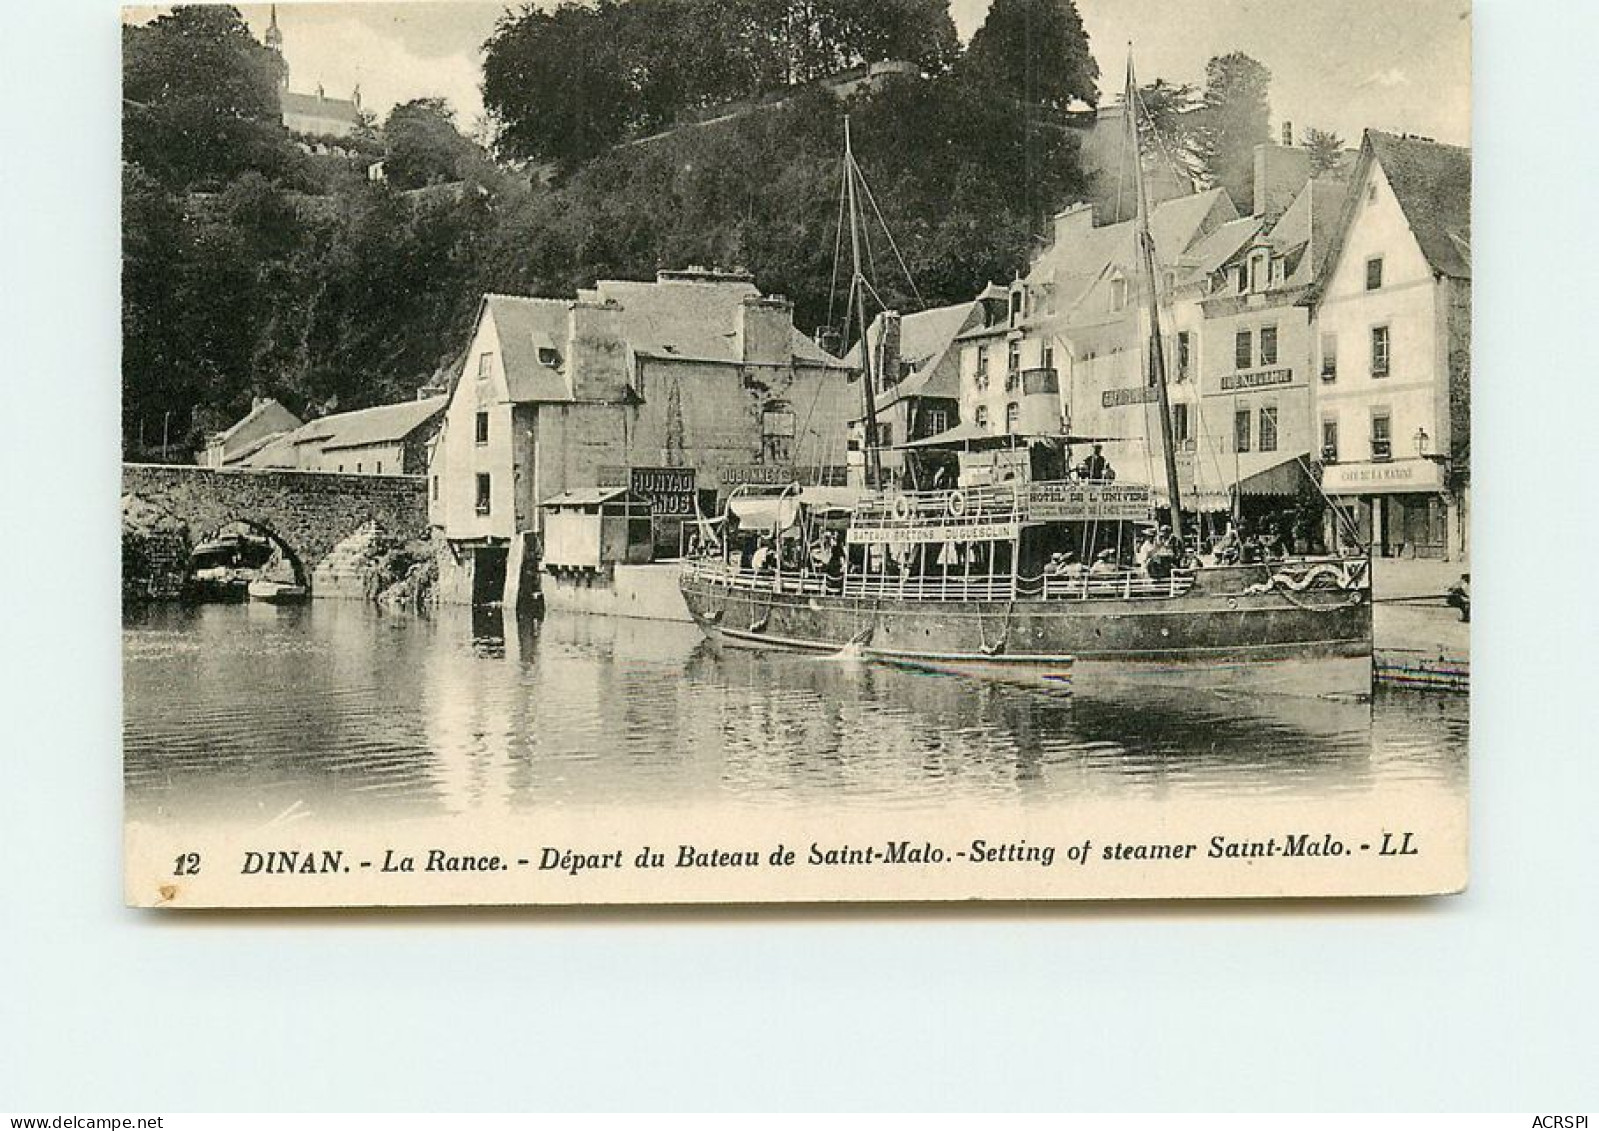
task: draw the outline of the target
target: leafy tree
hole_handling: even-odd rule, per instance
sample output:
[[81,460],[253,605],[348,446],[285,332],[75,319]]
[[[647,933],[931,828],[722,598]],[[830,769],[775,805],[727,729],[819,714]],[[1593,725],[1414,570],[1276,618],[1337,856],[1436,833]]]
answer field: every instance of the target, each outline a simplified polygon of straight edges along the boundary
[[1316,176],[1339,169],[1343,162],[1345,143],[1336,133],[1312,127],[1306,130],[1302,141],[1309,152],[1312,176]]
[[252,37],[237,10],[229,6],[181,6],[145,25],[126,25],[123,29],[123,158],[140,166],[162,183],[176,187],[218,184],[248,169],[271,173],[282,169],[288,147],[280,117],[278,86],[282,60]]
[[383,125],[384,170],[390,182],[403,189],[460,179],[468,163],[479,154],[476,145],[462,135],[456,126],[453,112],[442,98],[420,98],[395,106]]
[[1168,156],[1191,175],[1200,171],[1201,166],[1195,151],[1197,141],[1195,112],[1200,104],[1199,92],[1193,85],[1172,83],[1158,78],[1138,90],[1140,136],[1147,151],[1157,151]]
[[1201,105],[1194,114],[1193,149],[1210,182],[1226,188],[1242,213],[1253,211],[1253,147],[1269,140],[1269,69],[1247,55],[1235,52],[1210,59],[1206,72],[1206,83]]
[[1090,52],[1088,38],[1073,0],[994,0],[983,24],[975,33],[960,67],[965,75],[991,92],[1031,105],[1042,105],[1063,109],[1075,100],[1097,106],[1099,69]]
[[627,78],[614,40],[608,37],[616,5],[613,0],[604,0],[594,9],[567,1],[550,12],[529,6],[516,16],[505,15],[485,46],[483,91],[485,106],[498,124],[498,145],[506,155],[555,162],[570,167],[608,148],[622,138],[630,112]]
[[945,0],[601,0],[591,7],[567,2],[549,12],[530,7],[503,19],[485,47],[484,103],[498,127],[498,147],[504,156],[554,162],[568,170],[626,139],[659,131],[694,110],[754,98],[864,63],[893,58],[907,59],[931,75],[945,72],[960,50]]

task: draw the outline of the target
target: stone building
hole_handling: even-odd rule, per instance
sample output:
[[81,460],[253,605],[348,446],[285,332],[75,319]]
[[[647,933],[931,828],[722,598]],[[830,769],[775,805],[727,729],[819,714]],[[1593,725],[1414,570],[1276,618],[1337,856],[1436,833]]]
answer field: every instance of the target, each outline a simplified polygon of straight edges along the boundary
[[[1158,484],[1162,458],[1147,342],[1148,324],[1132,221],[1096,226],[1094,206],[1084,202],[1055,216],[1053,238],[1026,275],[1006,288],[990,288],[984,298],[998,298],[987,323],[961,334],[961,418],[980,432],[1030,435],[1071,434],[1103,438],[1105,453],[1123,480]],[[1195,414],[1199,307],[1206,270],[1238,214],[1223,189],[1167,199],[1153,208],[1150,224],[1160,276],[1157,283],[1168,353],[1174,416],[1180,420]]]
[[271,397],[255,397],[249,413],[227,429],[211,435],[199,460],[204,466],[217,468],[236,465],[274,440],[291,432],[303,424],[302,419]]
[[[348,137],[362,124],[360,87],[352,91],[352,98],[347,100],[327,96],[320,82],[314,94],[296,92],[289,90],[289,69],[285,61],[281,66],[279,84],[280,108],[284,127],[291,132],[317,137]],[[270,8],[269,25],[264,36],[264,44],[282,57],[283,35],[277,21],[276,4]]]
[[1227,241],[1216,261],[1207,263],[1200,348],[1198,415],[1188,428],[1198,500],[1215,510],[1229,509],[1250,519],[1286,507],[1313,485],[1310,475],[1318,433],[1312,416],[1314,346],[1309,312],[1303,303],[1326,257],[1345,196],[1345,182],[1333,175],[1301,181],[1287,206],[1280,207],[1280,187],[1257,177],[1255,196],[1266,212],[1234,225],[1244,238]]
[[675,549],[680,524],[699,506],[708,513],[735,484],[759,478],[779,482],[843,467],[847,423],[859,389],[845,363],[828,355],[793,325],[791,304],[780,296],[762,295],[748,274],[694,268],[660,272],[653,282],[604,280],[570,300],[484,295],[429,469],[432,522],[451,550],[441,585],[447,599],[515,600],[537,560],[544,502],[569,491],[621,485],[656,493],[657,549]]
[[229,466],[263,469],[291,469],[365,475],[420,475],[426,472],[429,446],[441,423],[447,399],[440,394],[409,401],[320,417],[272,439]]
[[1460,560],[1469,552],[1469,520],[1471,251],[1470,246],[1470,150],[1423,139],[1367,130],[1333,238],[1321,283],[1306,298],[1315,322],[1317,369],[1314,398],[1324,490],[1349,512],[1365,540],[1378,555]]
[[[867,332],[878,426],[875,444],[886,480],[924,489],[931,479],[915,454],[901,447],[905,442],[929,438],[960,424],[960,350],[956,340],[962,333],[985,324],[990,319],[985,303],[992,306],[993,298],[976,300],[910,313],[884,312],[873,321]],[[865,410],[863,394],[858,384],[850,422],[849,465],[851,483],[865,483]],[[863,370],[861,346],[858,342],[844,358],[852,370]]]

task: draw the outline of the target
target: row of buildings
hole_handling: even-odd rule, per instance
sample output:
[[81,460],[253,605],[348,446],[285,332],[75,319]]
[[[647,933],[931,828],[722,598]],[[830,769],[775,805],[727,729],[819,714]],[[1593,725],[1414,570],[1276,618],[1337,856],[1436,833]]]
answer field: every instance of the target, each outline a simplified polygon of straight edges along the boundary
[[[1256,517],[1318,489],[1342,509],[1378,555],[1459,559],[1467,553],[1469,522],[1470,151],[1417,138],[1370,132],[1340,166],[1311,176],[1309,151],[1282,143],[1257,150],[1254,214],[1241,216],[1223,189],[1168,195],[1151,212],[1180,485],[1188,508]],[[603,281],[567,300],[485,294],[472,331],[442,386],[418,401],[300,422],[270,401],[215,441],[207,458],[218,466],[289,467],[349,474],[426,474],[432,519],[465,587],[492,599],[534,562],[553,570],[594,568],[598,548],[549,537],[550,516],[611,508],[632,520],[648,514],[641,555],[675,553],[687,518],[714,510],[738,485],[862,482],[866,451],[861,344],[839,359],[794,326],[792,305],[742,272],[689,267],[645,281]],[[876,447],[887,480],[928,487],[916,442],[966,436],[1071,437],[1101,444],[1121,480],[1164,488],[1163,459],[1133,225],[1084,203],[1056,216],[1052,241],[1009,286],[989,285],[967,303],[877,318],[867,334],[877,411]]]
[[[1151,222],[1180,486],[1188,507],[1249,514],[1285,504],[1315,481],[1379,555],[1461,559],[1469,543],[1470,151],[1422,139],[1370,131],[1338,167],[1311,176],[1309,152],[1291,145],[1262,145],[1256,152],[1255,214],[1240,216],[1223,189],[1171,197],[1152,208]],[[1161,442],[1132,221],[1100,224],[1087,203],[1057,215],[1052,241],[1008,288],[990,286],[969,303],[879,320],[868,337],[878,375],[879,445],[925,440],[960,423],[973,433],[1078,436],[1101,443],[1121,478],[1163,487]],[[917,452],[889,450],[883,458],[893,474],[916,478]]]

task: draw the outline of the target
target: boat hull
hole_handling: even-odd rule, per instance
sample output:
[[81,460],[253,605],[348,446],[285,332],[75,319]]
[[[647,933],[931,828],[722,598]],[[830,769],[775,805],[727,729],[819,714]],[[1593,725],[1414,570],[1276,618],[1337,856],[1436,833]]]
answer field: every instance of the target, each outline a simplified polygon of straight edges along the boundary
[[308,590],[304,586],[261,580],[251,581],[248,587],[248,594],[251,600],[274,604],[294,604],[306,601],[309,597]]
[[686,573],[680,585],[690,614],[709,636],[734,646],[834,651],[848,648],[874,659],[1054,686],[1082,686],[1098,681],[1239,685],[1310,695],[1359,695],[1369,693],[1371,673],[1371,604],[1364,589],[1313,589],[1301,593],[1249,592],[1268,582],[1270,574],[1259,566],[1204,571],[1186,594],[1165,598],[1075,600],[1059,597],[980,601],[902,600],[813,593],[784,593],[719,584],[707,574]]

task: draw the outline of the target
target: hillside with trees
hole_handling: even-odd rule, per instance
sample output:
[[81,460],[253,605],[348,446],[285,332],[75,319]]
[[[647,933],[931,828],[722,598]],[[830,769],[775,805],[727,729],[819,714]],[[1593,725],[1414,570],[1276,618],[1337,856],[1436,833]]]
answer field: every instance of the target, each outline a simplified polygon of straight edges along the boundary
[[[124,32],[124,438],[128,455],[157,456],[163,431],[181,459],[267,394],[306,417],[407,398],[461,350],[480,294],[488,290],[561,297],[602,277],[651,278],[657,269],[699,263],[746,267],[764,288],[791,296],[799,325],[811,331],[842,317],[832,299],[843,115],[850,114],[856,152],[923,301],[958,302],[1024,268],[1051,215],[1087,191],[1069,108],[1098,100],[1099,75],[1072,0],[1002,0],[965,52],[955,39],[945,0],[724,0],[606,0],[506,17],[484,46],[485,97],[496,132],[491,150],[462,134],[447,104],[426,97],[397,107],[329,152],[286,133],[276,114],[277,56],[256,43],[234,9],[185,7]],[[891,77],[843,102],[814,80],[847,66],[910,54],[922,77]],[[881,241],[873,248],[886,298],[917,308]],[[381,158],[387,179],[369,180],[367,167]]]

